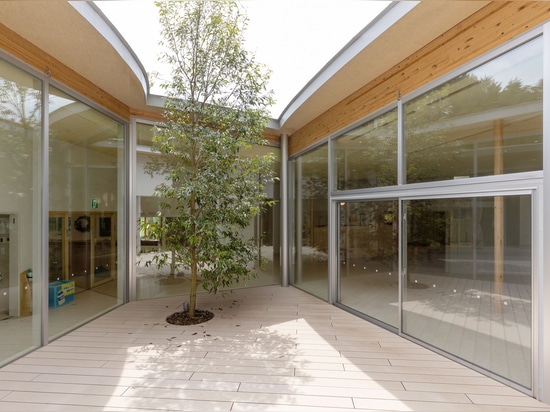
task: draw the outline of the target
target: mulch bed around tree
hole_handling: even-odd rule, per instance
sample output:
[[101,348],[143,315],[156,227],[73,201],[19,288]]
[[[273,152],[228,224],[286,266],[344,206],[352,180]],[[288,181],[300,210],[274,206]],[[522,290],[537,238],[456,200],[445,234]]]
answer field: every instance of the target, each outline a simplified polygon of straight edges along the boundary
[[166,321],[171,324],[178,325],[194,325],[206,322],[213,318],[214,314],[211,311],[195,309],[195,317],[190,317],[188,311],[176,312],[170,315],[166,319]]

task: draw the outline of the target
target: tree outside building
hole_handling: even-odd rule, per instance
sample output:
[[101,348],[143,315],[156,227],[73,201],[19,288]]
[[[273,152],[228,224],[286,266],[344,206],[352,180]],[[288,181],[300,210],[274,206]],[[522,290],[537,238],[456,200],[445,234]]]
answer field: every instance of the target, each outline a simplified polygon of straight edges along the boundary
[[228,287],[253,275],[249,265],[257,259],[256,239],[243,237],[244,230],[261,210],[269,204],[264,185],[273,179],[271,168],[273,155],[247,156],[253,146],[267,144],[262,136],[269,120],[269,108],[273,102],[272,93],[267,88],[269,73],[266,67],[256,62],[254,56],[245,50],[243,32],[246,28],[247,18],[235,1],[217,1],[181,1],[157,2],[162,28],[162,61],[169,64],[172,69],[170,79],[162,84],[165,93],[164,118],[153,144],[154,155],[148,165],[148,173],[164,176],[165,181],[157,187],[155,195],[161,199],[161,213],[170,216],[152,232],[160,239],[165,239],[166,253],[157,254],[153,262],[160,266],[168,264],[173,259],[177,267],[185,269],[190,273],[190,292],[188,317],[194,318],[196,314],[196,296],[198,284],[210,293]]

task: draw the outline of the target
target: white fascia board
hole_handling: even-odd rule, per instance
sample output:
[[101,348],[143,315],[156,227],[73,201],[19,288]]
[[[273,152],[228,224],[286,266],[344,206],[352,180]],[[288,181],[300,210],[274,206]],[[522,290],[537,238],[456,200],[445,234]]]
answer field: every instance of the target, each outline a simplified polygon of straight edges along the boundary
[[354,58],[364,49],[415,7],[421,2],[417,1],[395,1],[389,5],[357,35],[333,58],[332,58],[294,98],[284,110],[279,118],[279,125],[283,128],[285,123],[298,108],[303,104],[320,88],[333,76]]
[[154,94],[147,94],[147,98],[146,103],[148,106],[164,108],[164,104],[165,96],[158,95]]
[[276,130],[280,130],[280,124],[278,120],[276,119],[270,118],[268,122],[267,128],[270,129]]
[[69,4],[79,12],[112,46],[128,65],[139,81],[143,88],[145,95],[149,96],[149,82],[145,69],[132,49],[117,29],[112,24],[108,19],[93,2],[83,1],[70,1]]

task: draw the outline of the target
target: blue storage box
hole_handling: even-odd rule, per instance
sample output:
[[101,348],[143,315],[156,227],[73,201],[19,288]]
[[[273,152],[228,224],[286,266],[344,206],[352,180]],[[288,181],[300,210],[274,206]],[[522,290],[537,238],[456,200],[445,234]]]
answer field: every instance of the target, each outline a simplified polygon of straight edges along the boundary
[[59,281],[49,282],[49,307],[53,308],[65,305],[74,302],[75,294],[75,282],[70,280],[57,280]]

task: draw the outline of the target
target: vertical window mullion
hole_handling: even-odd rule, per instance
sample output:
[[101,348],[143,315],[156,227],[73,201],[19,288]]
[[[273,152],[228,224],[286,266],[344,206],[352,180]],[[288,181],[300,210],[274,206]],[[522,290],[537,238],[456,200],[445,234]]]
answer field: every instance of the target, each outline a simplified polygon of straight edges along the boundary
[[397,158],[398,168],[397,185],[401,185],[405,184],[405,170],[406,170],[404,154],[404,117],[403,104],[400,93],[397,102],[397,131],[398,135],[397,142]]

